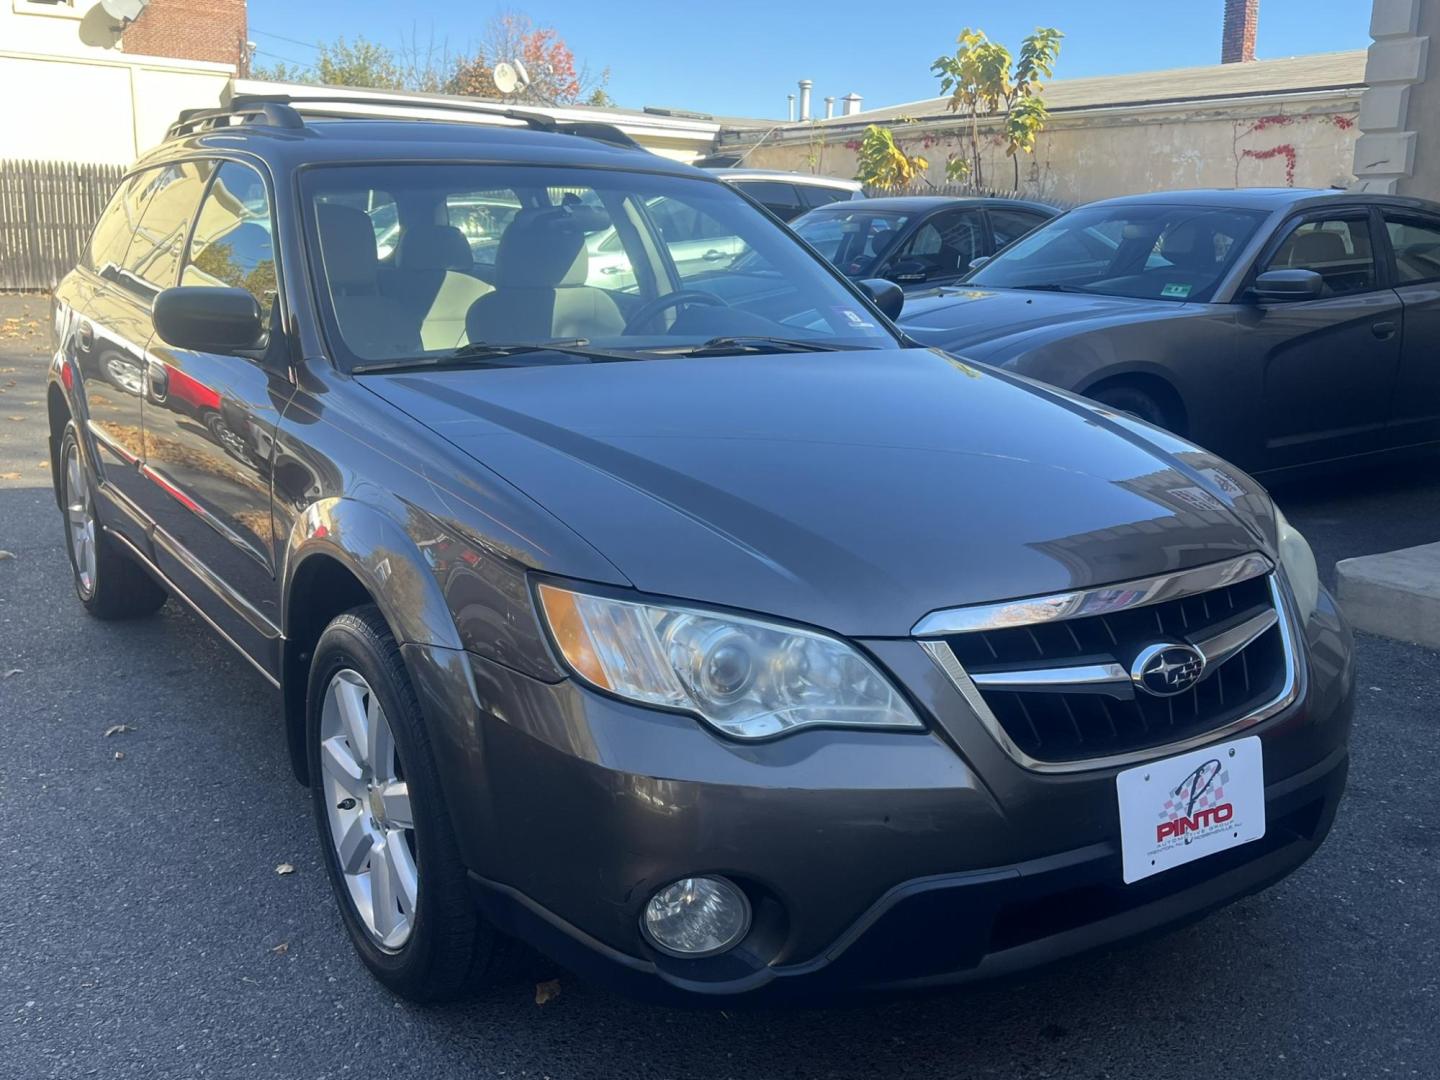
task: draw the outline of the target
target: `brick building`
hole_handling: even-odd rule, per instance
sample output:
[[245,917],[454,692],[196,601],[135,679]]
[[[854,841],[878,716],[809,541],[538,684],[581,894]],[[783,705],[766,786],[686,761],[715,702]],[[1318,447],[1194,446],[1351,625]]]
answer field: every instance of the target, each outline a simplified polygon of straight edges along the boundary
[[121,48],[128,53],[221,63],[233,65],[244,75],[247,61],[247,25],[246,0],[152,0],[139,17],[124,28]]

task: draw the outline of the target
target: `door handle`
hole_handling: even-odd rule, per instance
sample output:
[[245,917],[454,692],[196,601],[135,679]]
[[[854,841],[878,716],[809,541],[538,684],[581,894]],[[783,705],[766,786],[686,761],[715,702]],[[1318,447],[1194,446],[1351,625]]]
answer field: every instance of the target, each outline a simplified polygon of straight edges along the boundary
[[1372,332],[1375,337],[1381,340],[1388,340],[1395,336],[1397,329],[1396,323],[1392,321],[1375,322],[1372,326]]
[[724,253],[717,249],[712,248],[706,251],[702,257],[703,260],[709,262],[719,261],[725,257]]
[[76,339],[81,351],[89,352],[93,347],[95,338],[93,324],[83,320],[78,323],[76,334]]

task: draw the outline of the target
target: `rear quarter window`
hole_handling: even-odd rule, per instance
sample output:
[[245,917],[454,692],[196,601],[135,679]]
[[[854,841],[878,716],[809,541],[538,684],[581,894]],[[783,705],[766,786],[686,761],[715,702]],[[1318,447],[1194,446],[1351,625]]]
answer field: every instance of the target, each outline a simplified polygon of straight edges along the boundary
[[81,261],[82,266],[98,273],[104,273],[107,268],[114,268],[123,264],[127,249],[138,224],[143,202],[140,196],[144,188],[142,180],[144,173],[131,175],[122,181],[97,223]]

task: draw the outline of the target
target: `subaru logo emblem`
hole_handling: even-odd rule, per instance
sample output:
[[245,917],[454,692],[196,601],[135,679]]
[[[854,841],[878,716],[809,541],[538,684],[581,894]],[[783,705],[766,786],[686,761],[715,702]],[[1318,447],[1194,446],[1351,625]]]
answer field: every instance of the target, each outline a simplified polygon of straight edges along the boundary
[[1137,688],[1154,697],[1169,697],[1181,694],[1191,689],[1202,678],[1206,665],[1205,657],[1192,645],[1177,643],[1162,643],[1149,646],[1140,652],[1131,668],[1131,679]]

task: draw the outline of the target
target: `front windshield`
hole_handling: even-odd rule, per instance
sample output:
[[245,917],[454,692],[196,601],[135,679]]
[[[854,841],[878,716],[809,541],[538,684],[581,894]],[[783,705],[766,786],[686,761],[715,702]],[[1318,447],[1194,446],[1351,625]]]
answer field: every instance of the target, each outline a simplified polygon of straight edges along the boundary
[[791,228],[849,277],[866,277],[893,246],[909,219],[909,215],[901,213],[858,209],[843,211],[827,209],[814,211],[791,223]]
[[1055,219],[1003,250],[966,279],[967,284],[982,287],[1056,290],[1181,302],[1210,300],[1223,277],[1265,218],[1263,212],[1207,207],[1138,204],[1080,208]]
[[[410,359],[434,362],[463,350],[472,357],[484,346],[563,345],[570,348],[569,362],[579,362],[582,347],[595,351],[591,359],[643,358],[701,348],[726,352],[725,342],[744,342],[729,351],[755,350],[759,341],[786,348],[887,348],[897,344],[892,332],[782,228],[725,185],[707,179],[583,168],[454,164],[389,164],[368,166],[322,166],[307,170],[302,181],[311,244],[320,254],[312,263],[330,343],[347,369]],[[566,362],[556,351],[529,350],[523,363]]]

